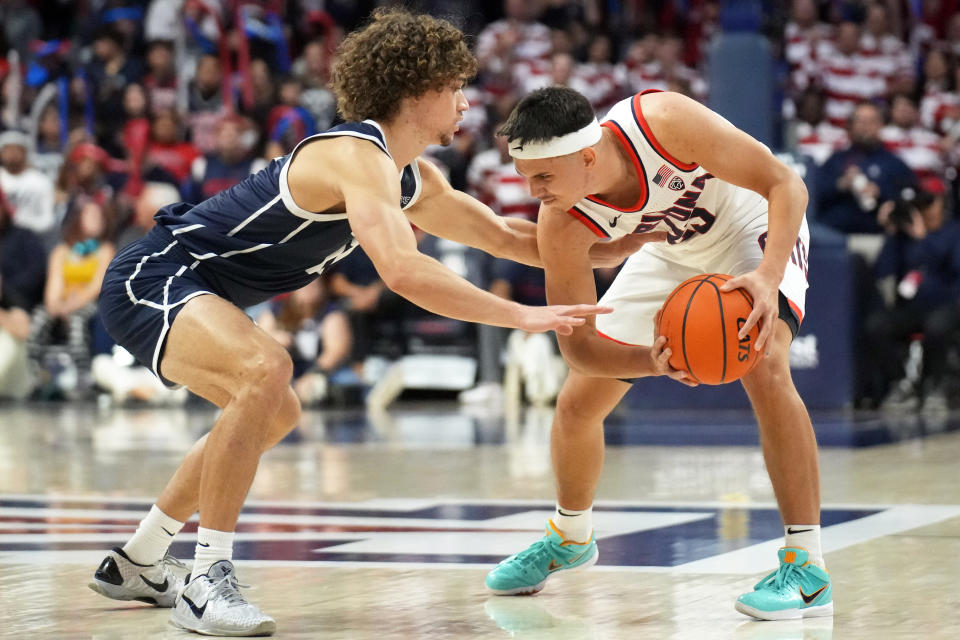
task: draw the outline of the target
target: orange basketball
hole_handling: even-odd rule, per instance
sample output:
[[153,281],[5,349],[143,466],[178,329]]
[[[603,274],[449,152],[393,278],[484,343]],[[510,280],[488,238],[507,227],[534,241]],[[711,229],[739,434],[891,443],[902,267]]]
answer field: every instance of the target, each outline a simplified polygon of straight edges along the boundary
[[686,371],[700,383],[716,385],[735,381],[748,373],[758,361],[760,354],[754,347],[760,329],[756,325],[742,341],[737,336],[753,307],[752,297],[742,289],[724,292],[719,287],[733,276],[722,274],[702,274],[684,281],[669,295],[657,316],[656,336],[664,335],[672,352],[669,362],[676,369]]

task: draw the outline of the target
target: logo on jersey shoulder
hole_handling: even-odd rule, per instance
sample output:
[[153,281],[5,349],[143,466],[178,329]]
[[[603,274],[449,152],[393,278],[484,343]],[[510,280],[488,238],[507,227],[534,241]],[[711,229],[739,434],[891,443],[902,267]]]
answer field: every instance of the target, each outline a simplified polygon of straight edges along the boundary
[[[666,241],[670,244],[676,244],[684,241],[696,235],[706,233],[712,227],[716,216],[706,209],[697,205],[708,180],[715,178],[712,174],[704,173],[692,180],[690,189],[685,191],[678,197],[670,208],[662,211],[644,213],[639,224],[635,227],[632,233],[641,233],[653,230],[659,225],[665,225],[668,236]],[[683,182],[678,176],[674,180],[679,180],[682,188]]]
[[413,196],[403,195],[401,197],[401,207],[405,207],[411,201],[412,197]]
[[675,175],[670,181],[669,185],[669,189],[676,191],[681,191],[685,189],[685,184],[681,177]]
[[616,228],[619,219],[623,214],[621,213],[612,218],[609,222],[609,226],[612,228]]
[[674,173],[672,169],[668,165],[664,164],[660,168],[657,173],[653,178],[653,182],[659,186],[663,187]]

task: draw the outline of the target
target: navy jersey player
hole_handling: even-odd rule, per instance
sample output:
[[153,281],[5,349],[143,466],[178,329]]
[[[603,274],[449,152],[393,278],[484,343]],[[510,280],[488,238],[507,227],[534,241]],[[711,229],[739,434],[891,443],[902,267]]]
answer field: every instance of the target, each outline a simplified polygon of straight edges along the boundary
[[677,93],[644,92],[615,104],[599,124],[586,98],[569,88],[548,88],[530,94],[520,102],[502,129],[518,172],[529,180],[531,193],[541,201],[538,230],[549,302],[597,300],[586,249],[598,238],[662,230],[668,234],[666,243],[647,244],[630,257],[601,301],[615,310],[560,338],[561,349],[572,369],[558,400],[551,445],[558,490],[557,510],[544,539],[498,565],[487,577],[487,587],[502,595],[538,592],[553,571],[589,566],[598,560],[590,510],[603,462],[603,421],[631,386],[624,379],[663,374],[691,383],[679,372],[663,367],[662,354],[669,351],[664,338],[654,336],[655,316],[669,293],[682,281],[699,273],[718,272],[735,275],[724,287],[747,289],[756,303],[740,335],[761,322],[756,347],[767,353],[742,381],[758,419],[765,461],[785,526],[785,544],[779,554],[779,568],[736,601],[738,611],[766,620],[832,615],[832,588],[821,553],[817,445],[808,413],[792,382],[788,349],[803,316],[809,236],[804,214],[808,193],[798,175],[774,157],[768,149],[709,109]]
[[[109,333],[168,384],[183,385],[223,408],[211,432],[194,446],[130,541],[105,557],[89,586],[114,599],[138,599],[173,608],[172,622],[181,628],[212,635],[272,634],[276,622],[240,595],[231,559],[234,528],[261,454],[294,428],[301,410],[290,385],[291,361],[284,348],[254,325],[239,308],[302,286],[360,244],[390,288],[430,311],[459,319],[537,331],[567,333],[603,308],[593,305],[525,307],[480,290],[418,251],[410,221],[427,231],[481,248],[499,256],[539,265],[535,224],[496,217],[478,202],[452,189],[433,166],[417,158],[429,144],[449,144],[468,105],[460,88],[477,66],[459,31],[444,21],[396,10],[377,12],[368,26],[344,39],[334,74],[340,109],[349,123],[304,140],[293,151],[237,185],[197,205],[179,204],[160,210],[154,230],[116,256],[104,281],[100,308]],[[166,552],[173,536],[199,508],[200,524],[191,579],[179,591],[175,567]]]

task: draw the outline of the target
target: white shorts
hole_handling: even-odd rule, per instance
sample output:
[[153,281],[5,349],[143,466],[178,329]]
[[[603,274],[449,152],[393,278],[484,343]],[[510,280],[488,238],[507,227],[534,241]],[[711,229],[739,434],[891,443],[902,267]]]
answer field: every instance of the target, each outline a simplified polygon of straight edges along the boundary
[[[724,237],[708,247],[701,245],[694,251],[683,246],[660,243],[647,244],[628,259],[599,304],[614,308],[612,313],[596,316],[596,328],[601,335],[619,342],[634,345],[651,345],[654,338],[654,318],[667,296],[682,282],[691,277],[705,273],[722,273],[738,276],[756,269],[763,257],[763,245],[766,239],[767,219],[765,214],[734,235]],[[805,217],[795,247],[788,262],[779,289],[786,298],[798,324],[803,320],[807,277],[809,231]]]

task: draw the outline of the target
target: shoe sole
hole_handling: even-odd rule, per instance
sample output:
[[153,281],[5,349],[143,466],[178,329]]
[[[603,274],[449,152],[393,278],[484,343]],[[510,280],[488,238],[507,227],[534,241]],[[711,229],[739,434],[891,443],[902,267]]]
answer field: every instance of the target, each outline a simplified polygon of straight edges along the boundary
[[273,621],[266,621],[261,623],[254,628],[249,630],[239,631],[232,630],[228,631],[208,628],[191,627],[179,622],[173,616],[167,623],[176,628],[206,636],[237,637],[266,636],[274,635],[276,628],[276,623]]
[[500,590],[494,589],[488,586],[487,589],[494,594],[503,596],[534,595],[543,589],[547,580],[553,575],[562,571],[576,571],[586,569],[596,564],[599,557],[599,550],[592,557],[592,558],[581,564],[574,567],[558,569],[549,575],[536,585],[507,590]]
[[800,609],[796,608],[773,611],[764,611],[751,607],[740,602],[735,602],[735,609],[739,612],[752,617],[762,620],[772,621],[798,619],[813,617],[825,617],[832,616],[834,612],[833,603],[832,601],[826,604],[811,607],[807,607]]
[[130,595],[129,592],[122,592],[120,587],[108,586],[95,581],[87,584],[91,590],[103,596],[113,600],[122,601],[136,601],[152,605],[158,608],[172,608],[172,604],[167,605],[163,604],[155,598],[148,596],[142,596]]

